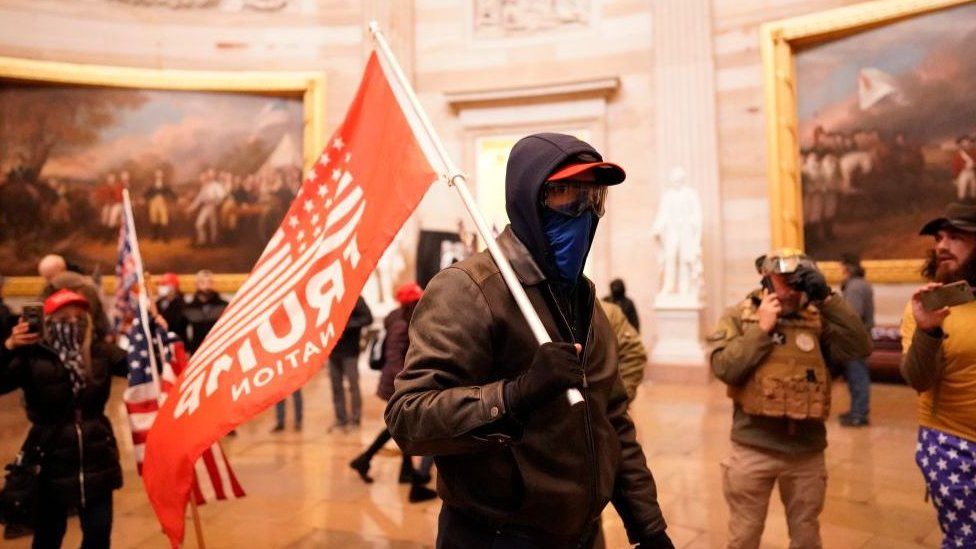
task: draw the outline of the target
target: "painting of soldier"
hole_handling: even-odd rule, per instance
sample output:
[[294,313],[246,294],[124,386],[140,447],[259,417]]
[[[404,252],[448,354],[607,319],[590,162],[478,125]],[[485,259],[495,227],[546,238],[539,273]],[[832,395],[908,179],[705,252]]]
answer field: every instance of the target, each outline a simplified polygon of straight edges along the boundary
[[796,56],[799,163],[803,205],[802,213],[806,251],[819,259],[837,260],[845,253],[858,253],[862,258],[876,260],[921,257],[925,241],[913,237],[919,224],[941,212],[945,204],[957,198],[976,197],[976,152],[973,135],[976,130],[976,106],[971,99],[976,80],[976,58],[970,54],[976,36],[976,5],[964,5],[886,25],[800,50]]
[[116,260],[118,232],[123,219],[122,192],[128,188],[143,259],[152,272],[212,270],[247,273],[276,229],[301,183],[303,106],[301,99],[252,94],[52,86],[0,81],[0,262],[8,275],[36,275],[37,260],[50,252],[64,255],[87,267],[110,271]]

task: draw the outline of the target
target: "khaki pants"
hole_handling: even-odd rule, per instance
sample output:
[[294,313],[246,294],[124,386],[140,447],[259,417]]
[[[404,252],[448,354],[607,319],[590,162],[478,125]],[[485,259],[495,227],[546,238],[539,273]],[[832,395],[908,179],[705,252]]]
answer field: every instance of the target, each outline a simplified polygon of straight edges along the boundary
[[827,477],[823,451],[795,456],[757,449],[732,442],[732,453],[722,462],[724,495],[729,507],[730,515],[728,548],[733,549],[753,549],[759,546],[768,509],[769,499],[775,483],[779,484],[780,496],[785,508],[790,538],[790,549],[813,549],[822,547],[819,529],[819,516],[823,508]]

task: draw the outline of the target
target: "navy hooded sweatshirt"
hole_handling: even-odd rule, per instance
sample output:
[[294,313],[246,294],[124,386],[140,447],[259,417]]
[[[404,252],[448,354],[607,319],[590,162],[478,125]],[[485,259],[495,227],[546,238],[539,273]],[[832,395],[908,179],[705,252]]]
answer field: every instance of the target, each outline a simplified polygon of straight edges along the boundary
[[[550,305],[556,307],[565,315],[573,333],[564,335],[584,345],[589,323],[588,313],[591,309],[593,296],[589,295],[587,284],[561,284],[554,254],[545,234],[542,218],[542,206],[539,199],[541,189],[550,175],[563,165],[572,162],[592,162],[603,161],[602,157],[592,146],[572,136],[554,133],[540,133],[523,138],[513,147],[508,161],[506,175],[506,210],[514,233],[530,252],[536,263],[546,276],[554,301]],[[599,219],[594,216],[589,241],[591,247]],[[583,263],[590,250],[588,245],[583,258]]]

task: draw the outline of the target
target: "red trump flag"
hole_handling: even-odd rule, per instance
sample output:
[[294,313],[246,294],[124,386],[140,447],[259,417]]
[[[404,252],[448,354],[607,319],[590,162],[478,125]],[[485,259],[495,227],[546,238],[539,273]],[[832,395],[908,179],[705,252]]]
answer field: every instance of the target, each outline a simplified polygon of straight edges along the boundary
[[307,171],[301,190],[244,284],[172,388],[148,435],[143,472],[145,486],[158,518],[174,546],[183,539],[185,510],[193,481],[194,464],[199,456],[223,435],[301,387],[322,366],[341,333],[367,279],[385,249],[437,177],[416,138],[395,93],[374,53],[369,59],[361,84],[342,125],[338,128],[313,166]]

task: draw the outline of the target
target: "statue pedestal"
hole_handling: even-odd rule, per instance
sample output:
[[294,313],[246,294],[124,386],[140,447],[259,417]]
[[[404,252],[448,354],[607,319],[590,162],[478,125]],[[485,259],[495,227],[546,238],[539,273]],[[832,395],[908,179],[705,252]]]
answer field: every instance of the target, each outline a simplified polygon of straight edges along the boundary
[[654,304],[658,337],[650,357],[649,376],[652,380],[665,383],[706,384],[710,378],[710,371],[705,354],[701,326],[701,314],[704,306],[696,296],[659,295]]

